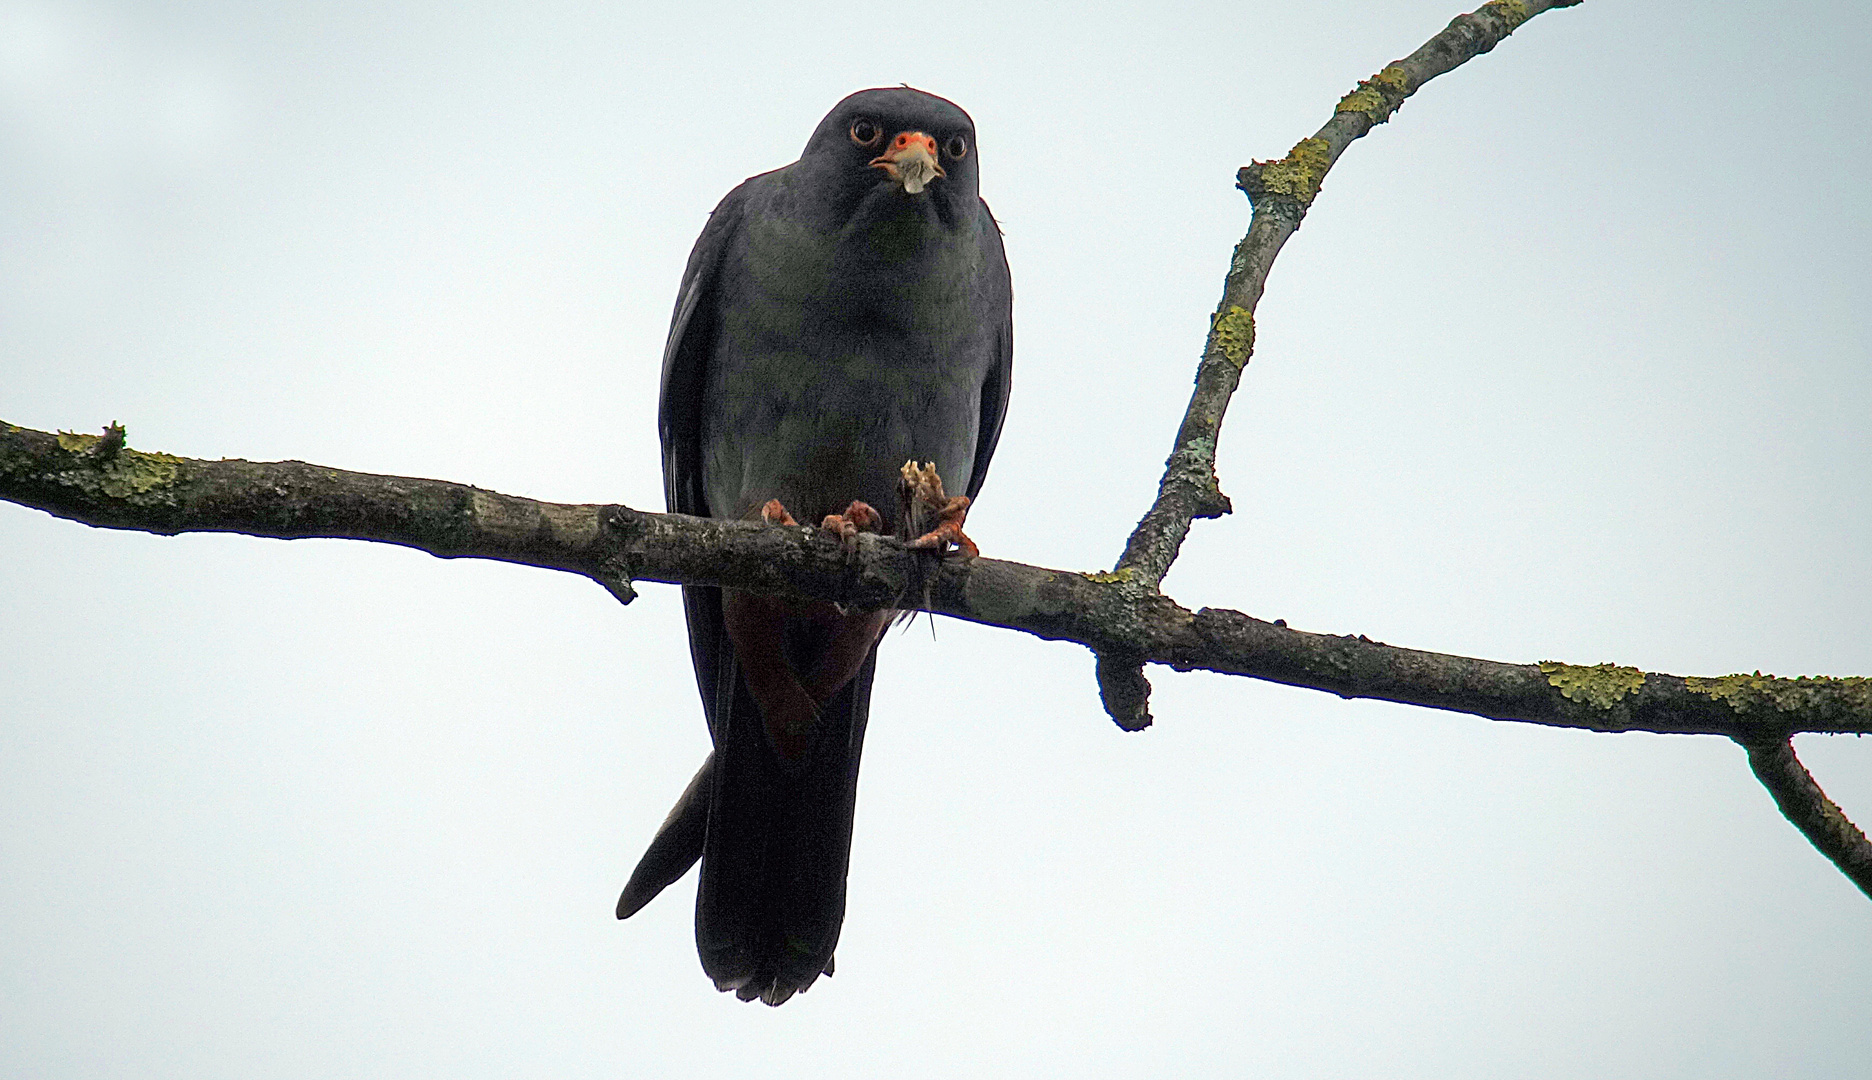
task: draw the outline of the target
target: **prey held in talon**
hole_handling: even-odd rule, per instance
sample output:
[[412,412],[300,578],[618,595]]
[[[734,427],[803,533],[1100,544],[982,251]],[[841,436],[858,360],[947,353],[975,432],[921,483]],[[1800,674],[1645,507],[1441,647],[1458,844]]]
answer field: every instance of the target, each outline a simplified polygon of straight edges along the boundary
[[967,496],[946,497],[942,480],[933,462],[918,463],[913,458],[900,467],[899,493],[906,525],[905,534],[909,548],[942,552],[951,544],[963,555],[970,558],[979,556],[979,548],[962,530],[972,500]]

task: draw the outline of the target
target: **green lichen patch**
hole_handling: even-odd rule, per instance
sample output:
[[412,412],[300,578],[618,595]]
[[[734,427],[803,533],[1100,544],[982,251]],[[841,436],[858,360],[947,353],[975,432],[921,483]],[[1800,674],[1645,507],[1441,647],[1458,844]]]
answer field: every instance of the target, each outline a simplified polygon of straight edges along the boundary
[[131,450],[122,445],[122,426],[113,424],[103,436],[61,431],[56,436],[59,447],[73,458],[71,466],[55,474],[59,483],[108,498],[143,503],[158,501],[161,494],[176,482],[184,459],[173,455]]
[[101,472],[103,480],[101,491],[110,497],[132,499],[150,494],[173,484],[177,477],[182,458],[166,454],[124,450]]
[[1085,572],[1080,575],[1095,583],[1108,584],[1128,581],[1134,576],[1134,571],[1130,567],[1107,572]]
[[1381,122],[1380,117],[1387,113],[1382,92],[1373,88],[1368,81],[1361,80],[1357,88],[1343,96],[1335,107],[1335,112],[1341,113],[1352,112],[1366,113],[1372,117],[1374,123]]
[[1491,0],[1478,10],[1494,13],[1506,23],[1507,32],[1511,32],[1528,19],[1529,15],[1526,5],[1522,0]]
[[1317,195],[1325,174],[1332,164],[1330,147],[1324,139],[1315,137],[1302,140],[1293,147],[1284,159],[1254,163],[1258,173],[1258,187],[1263,194],[1291,197],[1304,207],[1309,205]]
[[1806,676],[1794,678],[1781,678],[1756,671],[1751,674],[1733,674],[1716,678],[1686,677],[1685,685],[1688,691],[1710,697],[1727,705],[1738,713],[1771,709],[1777,712],[1794,712],[1813,708],[1830,701],[1854,711],[1872,712],[1872,680],[1864,677],[1846,677]]
[[1393,64],[1386,67],[1376,74],[1369,82],[1374,85],[1382,87],[1402,95],[1408,95],[1411,91],[1409,74],[1403,67]]
[[78,458],[73,467],[55,474],[59,483],[96,495],[140,503],[155,501],[177,480],[184,459],[173,455],[122,449],[107,460],[98,460],[92,456],[104,438],[98,436],[60,432],[58,438],[60,447]]
[[1345,95],[1334,108],[1337,113],[1363,113],[1373,125],[1384,123],[1401,105],[1410,92],[1408,73],[1398,65],[1390,65],[1370,79],[1360,81],[1357,88]]
[[1231,305],[1228,309],[1215,317],[1212,333],[1213,346],[1238,369],[1243,368],[1251,355],[1254,343],[1255,329],[1253,315],[1239,305]]
[[1539,668],[1547,677],[1549,684],[1559,690],[1565,698],[1602,710],[1609,710],[1622,698],[1641,689],[1644,683],[1644,673],[1638,669],[1606,663],[1587,666],[1572,665],[1553,661],[1539,662]]

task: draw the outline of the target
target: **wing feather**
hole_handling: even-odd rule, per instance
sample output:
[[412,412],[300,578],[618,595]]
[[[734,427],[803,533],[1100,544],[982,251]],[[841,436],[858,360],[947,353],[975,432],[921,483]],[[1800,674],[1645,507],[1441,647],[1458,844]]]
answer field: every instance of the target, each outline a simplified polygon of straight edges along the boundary
[[988,248],[985,266],[990,280],[987,287],[988,307],[997,325],[994,344],[995,354],[981,390],[980,420],[970,478],[965,492],[972,500],[978,496],[1004,423],[1012,376],[1012,312],[1011,281],[998,226],[984,203],[982,209],[984,245]]

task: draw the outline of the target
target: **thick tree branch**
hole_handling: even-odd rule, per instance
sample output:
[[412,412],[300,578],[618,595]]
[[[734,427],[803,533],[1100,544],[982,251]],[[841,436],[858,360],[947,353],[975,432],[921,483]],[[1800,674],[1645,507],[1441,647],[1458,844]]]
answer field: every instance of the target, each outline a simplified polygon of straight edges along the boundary
[[1872,843],[1821,789],[1795,755],[1791,742],[1785,740],[1745,745],[1753,773],[1770,792],[1782,812],[1835,867],[1872,898]]
[[[1325,125],[1278,161],[1255,162],[1239,170],[1238,183],[1254,205],[1250,227],[1234,251],[1196,375],[1196,385],[1167,462],[1157,498],[1133,531],[1114,570],[1141,586],[1156,589],[1175,560],[1194,518],[1217,518],[1233,509],[1220,488],[1214,465],[1220,426],[1254,348],[1254,314],[1273,263],[1286,240],[1296,231],[1330,168],[1351,143],[1387,120],[1422,84],[1492,49],[1526,19],[1551,8],[1575,6],[1581,0],[1496,0],[1459,17],[1408,57],[1388,65],[1343,98]],[[1139,665],[1101,654],[1097,673],[1103,701],[1115,722],[1129,731],[1149,726],[1149,685]]]
[[1224,609],[1191,610],[1118,574],[1062,571],[984,558],[944,560],[934,576],[919,572],[919,554],[890,539],[864,534],[854,557],[821,531],[644,512],[621,506],[540,502],[442,481],[357,473],[296,462],[206,461],[138,451],[91,435],[55,434],[0,424],[0,498],[90,525],[165,534],[207,530],[279,538],[347,538],[403,545],[439,556],[491,559],[582,574],[627,599],[632,579],[727,586],[876,608],[919,604],[925,595],[916,584],[928,578],[927,606],[934,612],[1084,645],[1103,656],[1256,678],[1353,697],[1372,698],[1509,720],[1597,731],[1718,734],[1757,746],[1798,732],[1872,733],[1872,680],[1737,675],[1705,680],[1610,665],[1513,664],[1399,648],[1357,637],[1307,633]]

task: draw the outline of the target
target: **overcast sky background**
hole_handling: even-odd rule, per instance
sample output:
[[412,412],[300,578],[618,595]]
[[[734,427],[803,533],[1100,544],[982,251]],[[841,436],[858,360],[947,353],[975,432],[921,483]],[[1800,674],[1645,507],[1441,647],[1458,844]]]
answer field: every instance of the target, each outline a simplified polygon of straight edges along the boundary
[[[874,696],[838,974],[777,1011],[716,994],[693,955],[693,874],[628,923],[611,917],[618,888],[707,748],[673,587],[649,586],[629,609],[573,576],[355,543],[103,532],[0,503],[0,1073],[16,1077],[1063,1076],[1842,1078],[1872,1067],[1872,906],[1782,818],[1724,740],[1555,731],[1159,669],[1152,731],[1124,735],[1102,715],[1084,650],[945,620],[889,641]],[[1068,6],[817,4],[811,12],[724,4],[115,3],[0,0],[0,419],[48,430],[126,424],[133,447],[451,479],[538,498],[661,506],[654,424],[657,364],[681,267],[709,209],[742,177],[792,161],[822,113],[850,90],[905,81],[957,100],[978,122],[983,193],[1004,225],[1017,302],[1015,399],[971,533],[991,555],[1075,570],[1108,567],[1153,493],[1230,253],[1249,219],[1233,170],[1315,131],[1339,96],[1459,12],[1448,0],[1186,5],[1133,15]],[[1495,51],[1434,82],[1344,157],[1269,280],[1256,354],[1225,428],[1219,472],[1237,513],[1197,527],[1166,587],[1181,602],[1497,660],[1613,661],[1678,673],[1872,674],[1872,168],[1861,91],[1872,16],[1867,4],[1593,3],[1537,17]],[[1872,825],[1872,743],[1810,735],[1797,749],[1849,815]]]

